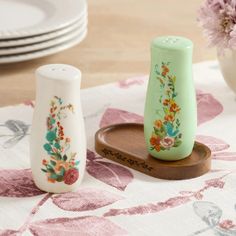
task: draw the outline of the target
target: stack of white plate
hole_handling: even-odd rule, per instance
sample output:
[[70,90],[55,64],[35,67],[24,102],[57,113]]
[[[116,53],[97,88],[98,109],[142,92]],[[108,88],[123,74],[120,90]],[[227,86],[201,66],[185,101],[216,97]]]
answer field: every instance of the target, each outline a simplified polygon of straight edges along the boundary
[[50,55],[74,46],[82,41],[85,37],[87,33],[87,7],[86,0],[0,0],[0,63],[9,63],[29,60]]

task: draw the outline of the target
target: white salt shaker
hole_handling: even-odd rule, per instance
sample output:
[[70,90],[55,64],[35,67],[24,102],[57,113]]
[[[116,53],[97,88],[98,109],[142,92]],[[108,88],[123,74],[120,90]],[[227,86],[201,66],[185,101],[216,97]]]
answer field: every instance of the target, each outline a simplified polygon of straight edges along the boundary
[[38,188],[47,192],[58,193],[76,190],[82,180],[84,173],[86,161],[86,141],[83,116],[80,99],[80,92],[81,74],[80,70],[70,65],[58,64],[52,64],[40,67],[36,71],[37,86],[36,91],[36,103],[33,118],[30,141],[30,151],[31,167],[34,181]]

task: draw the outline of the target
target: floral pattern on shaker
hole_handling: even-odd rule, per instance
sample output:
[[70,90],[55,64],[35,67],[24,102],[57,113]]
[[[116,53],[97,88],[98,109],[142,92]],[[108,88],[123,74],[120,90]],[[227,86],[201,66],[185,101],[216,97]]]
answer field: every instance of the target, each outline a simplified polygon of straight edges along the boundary
[[160,113],[161,118],[154,121],[153,127],[153,131],[150,140],[151,150],[156,150],[157,152],[166,150],[170,150],[170,148],[180,146],[182,142],[181,139],[182,135],[179,130],[180,125],[180,121],[178,117],[181,109],[179,105],[177,104],[176,99],[178,95],[175,89],[176,76],[170,74],[169,63],[162,62],[161,70],[160,71],[157,64],[155,68],[156,75],[157,73],[157,78],[160,83],[161,94],[159,99],[159,103],[162,104],[162,110],[158,113]]
[[76,158],[77,152],[70,152],[70,145],[71,141],[70,137],[65,137],[64,129],[60,121],[66,118],[67,116],[66,112],[69,111],[74,113],[74,109],[71,104],[63,105],[63,100],[55,95],[51,101],[49,117],[48,115],[47,120],[47,131],[46,138],[47,142],[43,146],[45,150],[50,157],[42,160],[43,167],[41,170],[46,173],[47,178],[49,183],[63,182],[68,185],[75,183],[79,177],[79,170],[78,168],[79,162]]

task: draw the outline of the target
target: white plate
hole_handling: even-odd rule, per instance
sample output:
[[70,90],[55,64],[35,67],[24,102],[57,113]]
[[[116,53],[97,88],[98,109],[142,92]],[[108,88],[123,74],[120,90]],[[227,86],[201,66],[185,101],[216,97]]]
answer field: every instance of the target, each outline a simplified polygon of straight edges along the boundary
[[27,37],[46,33],[60,29],[69,25],[78,20],[87,8],[86,0],[0,0],[0,39],[13,38]]
[[22,38],[9,40],[9,39],[0,41],[0,48],[7,47],[14,47],[19,46],[32,44],[49,40],[53,39],[66,34],[73,31],[75,29],[76,29],[82,25],[87,19],[87,12],[83,14],[79,20],[72,24],[62,29],[48,33],[31,37]]
[[54,39],[39,43],[33,44],[34,45],[29,45],[17,47],[0,49],[0,56],[6,56],[16,54],[18,54],[30,52],[44,49],[58,45],[63,43],[74,38],[80,34],[80,33],[85,31],[87,27],[87,21],[85,21],[84,24],[79,27],[75,29],[71,32],[65,35],[58,37]]
[[76,37],[75,38],[68,41],[59,45],[42,50],[39,51],[22,54],[9,56],[0,56],[0,64],[18,62],[25,61],[43,57],[46,56],[59,52],[72,47],[78,44],[86,37],[87,33],[87,28],[86,30]]

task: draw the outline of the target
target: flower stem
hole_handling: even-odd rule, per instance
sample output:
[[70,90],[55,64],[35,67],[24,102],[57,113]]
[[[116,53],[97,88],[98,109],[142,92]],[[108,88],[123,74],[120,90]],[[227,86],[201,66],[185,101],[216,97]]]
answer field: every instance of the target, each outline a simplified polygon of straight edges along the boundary
[[20,228],[18,231],[21,235],[25,230],[27,230],[28,227],[32,220],[34,216],[39,210],[42,205],[51,197],[52,193],[47,193],[38,203],[31,211],[25,222]]

